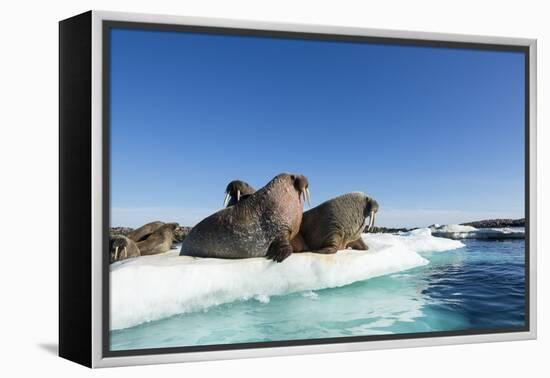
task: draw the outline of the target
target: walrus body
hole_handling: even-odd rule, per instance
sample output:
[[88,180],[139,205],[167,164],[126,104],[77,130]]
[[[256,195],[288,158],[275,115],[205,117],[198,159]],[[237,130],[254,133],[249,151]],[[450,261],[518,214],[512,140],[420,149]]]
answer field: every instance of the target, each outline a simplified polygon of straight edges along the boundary
[[152,255],[167,252],[171,248],[174,237],[174,232],[178,225],[177,223],[168,223],[163,225],[157,229],[145,239],[137,243],[141,256],[148,255]]
[[360,237],[366,226],[366,218],[370,217],[369,228],[373,226],[375,216],[379,206],[375,200],[360,192],[355,192],[342,195],[329,200],[310,210],[304,212],[299,235],[293,242],[294,252],[309,251],[317,253],[330,254],[346,248],[351,248],[365,251],[368,247]]
[[127,237],[135,242],[139,242],[144,240],[148,237],[158,229],[166,223],[159,221],[148,223],[129,233]]
[[277,176],[265,186],[251,195],[244,201],[239,201],[234,205],[221,210],[204,219],[194,227],[182,243],[180,255],[237,259],[255,257],[267,257],[280,263],[293,252],[290,242],[299,232],[303,209],[303,197],[309,197],[308,182],[305,176],[285,173]]
[[110,239],[110,261],[111,263],[129,258],[134,257],[140,256],[140,251],[134,241],[122,235],[112,235]]
[[252,186],[245,182],[240,180],[235,180],[230,182],[227,186],[225,191],[226,195],[224,202],[224,207],[232,206],[239,202],[240,200],[245,199],[256,191]]

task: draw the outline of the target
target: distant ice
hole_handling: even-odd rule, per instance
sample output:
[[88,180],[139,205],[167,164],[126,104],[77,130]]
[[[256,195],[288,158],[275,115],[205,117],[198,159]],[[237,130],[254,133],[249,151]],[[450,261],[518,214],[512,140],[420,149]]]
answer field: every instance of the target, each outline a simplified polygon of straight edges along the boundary
[[397,234],[363,234],[363,238],[369,246],[373,246],[375,247],[380,243],[384,243],[393,245],[399,248],[411,250],[418,253],[431,252],[442,252],[463,247],[465,245],[459,241],[439,237],[435,237],[430,229],[426,228],[422,228],[406,232],[401,232]]
[[262,258],[233,260],[197,258],[178,255],[178,249],[159,255],[138,257],[114,263],[110,268],[111,330],[121,329],[179,314],[206,310],[211,307],[240,300],[255,299],[266,304],[271,296],[300,292],[310,293],[315,290],[338,287],[379,276],[395,273],[428,264],[427,260],[419,254],[426,252],[439,252],[463,247],[462,242],[432,236],[430,229],[421,229],[399,235],[381,234],[364,234],[363,238],[369,246],[369,251],[344,250],[332,255],[324,255],[309,253],[298,253],[292,255],[281,264]]
[[437,225],[437,224],[430,227],[431,233],[435,236],[453,239],[482,239],[493,240],[516,239],[521,239],[525,238],[525,228],[494,228],[480,229],[469,226],[457,225]]

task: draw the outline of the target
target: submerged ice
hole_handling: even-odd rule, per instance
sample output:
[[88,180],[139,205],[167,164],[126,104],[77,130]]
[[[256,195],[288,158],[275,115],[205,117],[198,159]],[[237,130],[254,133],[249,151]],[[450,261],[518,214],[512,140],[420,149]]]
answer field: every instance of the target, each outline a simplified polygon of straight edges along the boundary
[[278,264],[264,258],[233,260],[195,258],[186,256],[179,256],[177,249],[161,255],[139,257],[111,264],[110,295],[111,330],[121,329],[179,314],[206,310],[210,307],[241,300],[255,299],[265,303],[271,296],[302,292],[306,295],[314,295],[314,290],[338,287],[380,276],[395,273],[428,264],[428,260],[419,254],[429,252],[440,252],[463,247],[462,242],[433,236],[431,230],[426,228],[396,235],[388,234],[364,234],[363,238],[369,246],[369,251],[344,250],[332,255],[305,253],[294,254],[282,263]]

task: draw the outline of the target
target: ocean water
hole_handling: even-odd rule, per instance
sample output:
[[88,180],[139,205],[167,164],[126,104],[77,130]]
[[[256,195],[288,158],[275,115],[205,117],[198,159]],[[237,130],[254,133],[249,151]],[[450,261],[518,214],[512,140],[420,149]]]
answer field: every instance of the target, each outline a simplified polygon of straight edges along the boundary
[[337,287],[315,290],[306,290],[283,295],[258,295],[146,322],[130,327],[111,331],[111,350],[123,350],[237,343],[408,333],[434,331],[449,331],[517,327],[524,326],[525,314],[524,240],[487,241],[483,240],[462,240],[463,247],[442,252],[419,252],[426,262],[415,267]]

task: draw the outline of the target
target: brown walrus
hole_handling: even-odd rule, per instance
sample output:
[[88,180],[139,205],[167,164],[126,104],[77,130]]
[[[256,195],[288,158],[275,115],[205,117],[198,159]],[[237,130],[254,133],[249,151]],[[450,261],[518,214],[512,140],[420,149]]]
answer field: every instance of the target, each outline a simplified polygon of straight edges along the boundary
[[110,261],[111,263],[129,258],[134,257],[140,256],[140,252],[135,242],[125,236],[121,235],[112,235],[110,238]]
[[360,237],[366,226],[366,218],[371,217],[368,226],[369,231],[374,226],[375,216],[379,207],[377,201],[360,192],[353,192],[336,197],[325,202],[314,208],[304,212],[299,234],[292,242],[294,252],[307,251],[325,254],[331,254],[343,249],[349,248],[367,251],[368,247]]
[[305,176],[296,174],[284,173],[278,175],[262,188],[248,197],[245,201],[239,201],[234,205],[221,210],[204,219],[195,226],[183,241],[181,248],[180,255],[237,259],[255,257],[266,257],[280,263],[292,253],[290,242],[298,233],[302,217],[304,199],[309,198],[308,180]]
[[141,256],[152,255],[166,252],[171,249],[172,243],[174,239],[174,232],[178,225],[177,223],[168,223],[163,225],[157,229],[145,239],[137,243]]
[[226,188],[225,193],[226,195],[224,201],[224,207],[233,206],[242,199],[244,199],[255,192],[256,190],[246,182],[239,180],[234,180],[229,183]]
[[135,242],[139,242],[144,240],[148,237],[154,232],[166,223],[159,221],[155,221],[146,224],[136,229],[129,233],[128,233],[127,237]]

